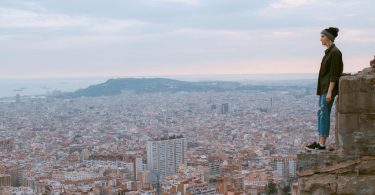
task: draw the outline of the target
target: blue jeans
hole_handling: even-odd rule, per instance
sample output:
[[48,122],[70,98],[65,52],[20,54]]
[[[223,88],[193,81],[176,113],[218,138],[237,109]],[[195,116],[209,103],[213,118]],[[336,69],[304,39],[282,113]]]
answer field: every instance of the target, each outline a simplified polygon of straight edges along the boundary
[[328,103],[326,100],[327,93],[323,93],[325,94],[320,95],[319,100],[319,108],[320,108],[317,113],[318,119],[318,130],[319,136],[323,137],[327,137],[329,136],[330,128],[330,117],[331,109],[333,105],[334,99],[335,101],[335,96],[332,97],[332,101]]

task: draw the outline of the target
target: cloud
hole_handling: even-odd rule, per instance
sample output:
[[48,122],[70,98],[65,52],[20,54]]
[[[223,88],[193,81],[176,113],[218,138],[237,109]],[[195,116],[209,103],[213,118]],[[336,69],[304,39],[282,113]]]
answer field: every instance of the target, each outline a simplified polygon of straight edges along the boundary
[[69,15],[63,14],[53,13],[46,11],[40,11],[24,10],[9,8],[0,7],[0,28],[56,28],[85,27],[90,28],[95,31],[102,32],[122,32],[128,28],[140,25],[145,25],[149,23],[132,19],[124,20],[115,19],[99,18],[93,18],[88,16],[80,15]]
[[306,29],[292,28],[282,29],[281,28],[275,29],[262,29],[240,30],[229,30],[221,29],[223,30],[218,29],[214,30],[206,30],[194,28],[180,28],[182,29],[177,29],[172,33],[190,35],[200,37],[213,39],[212,38],[228,39],[231,40],[235,39],[243,41],[256,40],[254,41],[265,40],[281,40],[285,39],[299,36],[312,28]]
[[3,41],[9,40],[9,39],[13,37],[11,35],[1,34],[0,35],[0,42]]
[[256,31],[246,30],[206,30],[194,28],[179,28],[181,29],[177,29],[172,32],[178,34],[193,35],[191,36],[205,37],[214,38],[214,37],[218,38],[233,39],[243,39],[241,40],[247,39],[252,36],[250,35]]
[[[231,73],[257,73],[298,71],[299,72],[316,72],[325,48],[319,43],[319,32],[327,26],[338,26],[341,31],[336,43],[348,59],[344,64],[351,69],[358,69],[352,63],[360,63],[358,56],[372,56],[375,49],[374,39],[375,31],[370,25],[375,21],[374,15],[369,8],[373,7],[375,1],[333,0],[325,1],[303,0],[278,0],[260,1],[238,0],[234,3],[226,0],[112,0],[105,1],[95,0],[68,1],[65,3],[59,3],[55,1],[3,0],[0,6],[0,52],[5,56],[0,59],[1,75],[22,76],[22,74],[46,75],[60,74],[62,69],[73,72],[78,76],[84,74],[130,74],[180,74],[187,70],[192,74]],[[20,70],[24,71],[21,75]]]
[[287,8],[303,6],[309,5],[319,2],[316,0],[279,0],[270,4],[270,7],[279,9],[280,8]]
[[283,38],[287,38],[294,37],[298,35],[298,33],[294,31],[273,31],[272,34],[273,36]]
[[138,20],[131,20],[107,19],[98,19],[94,21],[93,20],[89,27],[91,31],[107,34],[116,34],[128,32],[131,28],[143,27],[149,25],[151,25],[151,23]]
[[361,29],[347,28],[341,31],[340,32],[339,38],[343,37],[342,38],[343,43],[344,42],[353,43],[375,43],[375,28],[369,29]]
[[152,24],[134,19],[119,19],[100,17],[94,17],[85,15],[63,14],[52,12],[38,4],[30,3],[26,3],[25,9],[20,9],[5,7],[0,7],[0,29],[9,33],[0,35],[0,39],[3,47],[16,48],[26,48],[39,49],[71,47],[92,46],[93,43],[100,44],[126,41],[136,39],[140,34],[135,31]]
[[30,10],[39,11],[47,11],[47,9],[39,4],[35,2],[29,1],[21,1],[15,0],[11,2],[11,4],[17,7]]
[[71,16],[59,14],[44,12],[39,12],[9,8],[0,7],[0,28],[48,28],[74,27],[88,25],[90,21],[88,17],[82,16]]
[[148,0],[152,2],[167,3],[175,3],[187,5],[195,6],[200,4],[202,0]]

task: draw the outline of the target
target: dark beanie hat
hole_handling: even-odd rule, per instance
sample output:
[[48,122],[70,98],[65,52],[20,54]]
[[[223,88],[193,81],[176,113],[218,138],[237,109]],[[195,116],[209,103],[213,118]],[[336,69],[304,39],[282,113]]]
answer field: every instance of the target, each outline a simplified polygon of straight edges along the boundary
[[326,36],[332,41],[336,40],[335,39],[338,35],[339,29],[335,27],[329,27],[329,28],[322,30],[321,34],[325,35]]

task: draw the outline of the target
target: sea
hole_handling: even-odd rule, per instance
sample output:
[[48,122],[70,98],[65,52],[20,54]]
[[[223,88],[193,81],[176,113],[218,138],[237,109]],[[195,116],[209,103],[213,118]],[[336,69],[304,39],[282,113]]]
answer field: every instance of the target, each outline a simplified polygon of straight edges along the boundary
[[36,79],[0,79],[0,98],[6,98],[15,97],[17,94],[21,96],[33,96],[48,95],[56,91],[67,92],[71,92],[83,88],[85,88],[91,85],[98,84],[104,82],[110,78],[59,78],[53,79],[40,78]]

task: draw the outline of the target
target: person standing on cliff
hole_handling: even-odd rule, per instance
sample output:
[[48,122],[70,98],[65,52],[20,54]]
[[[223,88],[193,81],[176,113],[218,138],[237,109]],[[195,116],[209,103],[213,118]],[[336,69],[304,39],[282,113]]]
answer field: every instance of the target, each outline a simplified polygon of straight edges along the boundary
[[335,99],[336,95],[338,95],[338,89],[339,79],[343,72],[343,65],[342,54],[340,50],[338,49],[334,43],[335,39],[338,35],[339,29],[334,27],[330,27],[321,31],[321,36],[320,40],[322,44],[326,47],[325,54],[322,60],[319,72],[317,88],[317,94],[319,97],[319,109],[317,113],[318,119],[317,129],[319,136],[318,141],[315,142],[305,147],[306,150],[326,150],[326,140],[329,135],[330,129],[330,119],[331,109]]

